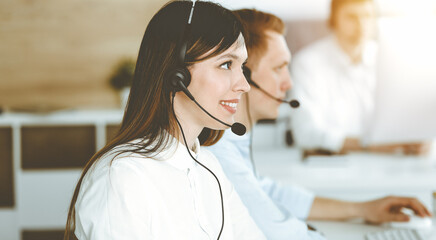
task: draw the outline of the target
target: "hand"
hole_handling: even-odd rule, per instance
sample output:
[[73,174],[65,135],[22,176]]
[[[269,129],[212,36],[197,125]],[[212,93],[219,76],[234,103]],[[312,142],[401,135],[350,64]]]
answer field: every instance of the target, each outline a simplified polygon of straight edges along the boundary
[[431,143],[412,143],[410,144],[404,144],[402,145],[403,153],[407,155],[424,155],[429,153],[431,148]]
[[343,145],[340,151],[339,150],[339,154],[345,154],[352,151],[362,151],[363,149],[361,146],[360,140],[356,138],[346,138],[344,141]]
[[366,149],[371,152],[388,153],[398,153],[398,152],[402,153],[406,155],[423,155],[427,154],[430,150],[431,146],[431,143],[425,142],[421,143],[413,143],[397,144],[375,145],[370,146]]
[[371,201],[360,203],[362,204],[361,209],[363,217],[367,223],[376,224],[393,221],[404,222],[409,221],[409,216],[400,211],[404,208],[408,208],[412,210],[417,216],[424,217],[431,216],[431,214],[427,208],[418,200],[414,198],[400,197],[395,197],[391,196]]

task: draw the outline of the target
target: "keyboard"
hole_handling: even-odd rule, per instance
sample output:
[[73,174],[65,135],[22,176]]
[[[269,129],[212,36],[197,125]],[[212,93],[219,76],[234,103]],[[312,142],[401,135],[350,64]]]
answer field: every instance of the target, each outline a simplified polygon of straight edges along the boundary
[[419,232],[414,229],[388,229],[390,230],[386,230],[378,232],[369,233],[365,235],[365,239],[368,240],[425,240],[424,236]]

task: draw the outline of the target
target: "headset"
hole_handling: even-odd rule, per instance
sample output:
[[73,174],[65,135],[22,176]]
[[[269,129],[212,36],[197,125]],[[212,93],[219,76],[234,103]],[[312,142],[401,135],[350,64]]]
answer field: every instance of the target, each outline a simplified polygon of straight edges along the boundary
[[298,108],[300,105],[299,101],[295,100],[288,101],[284,99],[282,99],[275,97],[271,94],[262,88],[255,82],[252,80],[251,73],[251,69],[250,69],[246,66],[243,67],[243,72],[246,79],[249,84],[258,89],[268,96],[269,97],[279,102],[283,103],[287,103],[293,108]]
[[228,127],[231,127],[232,132],[240,136],[244,135],[246,132],[246,128],[243,124],[236,122],[231,125],[220,120],[212,115],[197,102],[194,97],[187,88],[191,81],[191,75],[189,71],[186,66],[185,60],[189,36],[191,35],[191,23],[192,17],[194,10],[195,4],[194,0],[188,20],[188,22],[183,33],[181,42],[178,46],[178,66],[171,70],[166,75],[166,80],[169,81],[173,94],[177,92],[182,91],[188,97],[204,112],[209,116],[220,123]]
[[[251,69],[244,65],[243,68],[243,73],[248,83],[252,86],[258,89],[266,95],[271,98],[279,102],[283,103],[287,103],[293,108],[298,108],[300,105],[299,101],[295,100],[288,101],[286,100],[275,97],[271,94],[262,88],[255,82],[253,80],[251,74],[252,74]],[[254,133],[252,132],[250,135],[250,141],[249,145],[250,159],[255,176],[257,176],[257,171],[253,156],[253,147],[252,149],[253,141],[253,137]],[[249,105],[249,98],[247,94],[246,96],[247,102],[246,106],[247,112],[248,117],[251,123],[251,115]]]
[[216,180],[219,188],[221,204],[221,209],[222,221],[219,233],[216,240],[219,240],[223,230],[224,226],[224,206],[223,195],[221,185],[219,180],[217,176],[208,168],[197,160],[191,153],[188,147],[184,132],[182,127],[175,113],[174,106],[174,98],[176,93],[181,91],[189,98],[203,111],[215,120],[227,126],[231,127],[233,132],[236,134],[241,135],[245,134],[246,130],[245,126],[239,123],[235,123],[232,125],[225,123],[213,116],[208,112],[196,101],[194,97],[187,88],[191,81],[191,75],[189,71],[186,66],[185,60],[189,36],[191,35],[191,22],[194,11],[195,5],[195,1],[193,1],[189,16],[188,21],[182,36],[182,40],[176,49],[177,49],[178,57],[177,61],[178,66],[168,72],[165,76],[165,81],[169,81],[169,85],[171,86],[172,98],[172,111],[178,125],[180,129],[187,151],[192,159],[210,173],[211,173]]
[[181,41],[176,49],[178,54],[177,59],[177,67],[169,71],[166,75],[166,81],[169,81],[170,86],[173,93],[183,91],[191,100],[195,99],[187,88],[191,81],[191,75],[185,64],[185,60],[189,36],[191,35],[191,26],[192,16],[194,11],[195,5],[195,0],[192,4],[190,13],[187,24],[184,30]]

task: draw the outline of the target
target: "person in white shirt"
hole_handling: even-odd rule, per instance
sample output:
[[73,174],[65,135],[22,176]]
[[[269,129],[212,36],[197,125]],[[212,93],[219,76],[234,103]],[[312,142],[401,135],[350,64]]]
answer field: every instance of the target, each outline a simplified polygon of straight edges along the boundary
[[211,239],[234,240],[247,239],[264,240],[264,236],[252,219],[233,187],[224,174],[217,160],[209,151],[200,149],[197,137],[204,127],[220,130],[227,128],[203,112],[190,97],[195,96],[196,101],[212,115],[226,123],[232,123],[238,102],[242,94],[250,88],[243,75],[242,66],[247,57],[242,24],[231,11],[209,2],[171,1],[156,13],[147,26],[139,51],[132,87],[120,130],[115,138],[94,156],[86,165],[75,190],[68,215],[65,239],[75,236],[79,239],[106,240],[117,239],[142,240],[146,239],[167,240],[171,239],[198,240]]
[[[274,15],[251,9],[243,9],[234,11],[243,23],[247,30],[247,36],[246,43],[249,56],[246,66],[252,71],[251,76],[246,75],[261,89],[254,87],[242,98],[235,116],[235,120],[247,126],[248,133],[243,136],[234,136],[228,129],[219,140],[210,141],[208,129],[203,130],[200,139],[203,144],[216,155],[225,173],[230,180],[255,221],[268,239],[277,240],[295,239],[302,240],[319,240],[325,238],[317,232],[309,230],[303,220],[342,220],[354,218],[360,218],[371,223],[379,223],[391,221],[407,221],[408,217],[399,210],[403,207],[411,208],[417,215],[426,216],[430,214],[423,204],[414,198],[394,197],[388,197],[365,202],[349,202],[315,196],[313,192],[297,186],[284,186],[269,178],[257,176],[251,157],[250,138],[250,131],[257,122],[262,119],[277,119],[280,102],[273,97],[283,99],[292,85],[288,66],[291,60],[291,55],[284,38],[284,23]],[[265,92],[273,96],[268,96]]]
[[332,0],[329,24],[332,30],[332,34],[308,46],[297,53],[291,65],[291,71],[294,82],[294,86],[290,93],[292,97],[301,100],[301,107],[291,113],[290,123],[294,139],[297,146],[306,150],[308,154],[315,153],[321,150],[333,153],[346,153],[350,151],[357,151],[394,152],[401,150],[407,154],[420,154],[426,152],[429,145],[417,143],[370,146],[364,146],[360,141],[367,128],[373,110],[376,81],[375,77],[377,45],[373,39],[375,24],[375,8],[373,0]]

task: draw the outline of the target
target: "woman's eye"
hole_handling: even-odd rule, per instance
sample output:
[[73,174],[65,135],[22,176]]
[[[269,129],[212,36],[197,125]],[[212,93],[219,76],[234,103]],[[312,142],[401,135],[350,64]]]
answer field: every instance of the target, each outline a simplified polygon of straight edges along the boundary
[[232,62],[233,61],[230,61],[226,62],[220,65],[221,68],[229,70],[231,68]]

